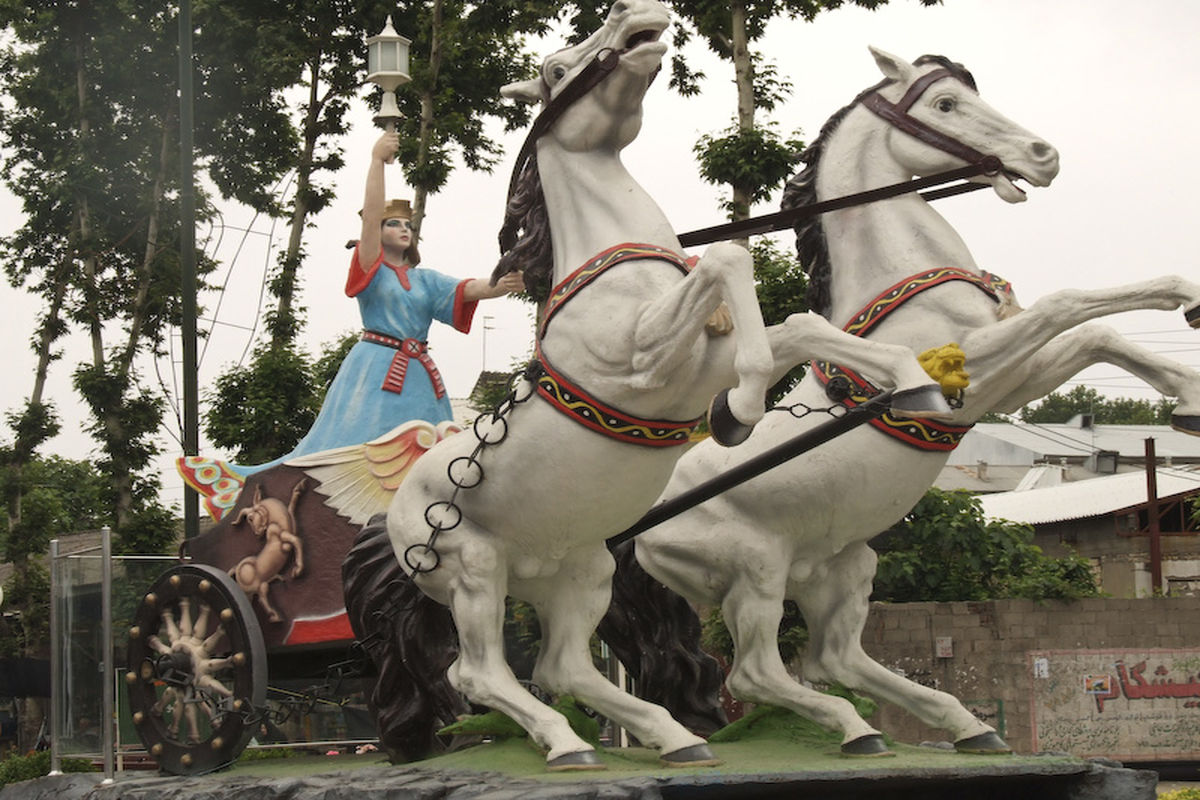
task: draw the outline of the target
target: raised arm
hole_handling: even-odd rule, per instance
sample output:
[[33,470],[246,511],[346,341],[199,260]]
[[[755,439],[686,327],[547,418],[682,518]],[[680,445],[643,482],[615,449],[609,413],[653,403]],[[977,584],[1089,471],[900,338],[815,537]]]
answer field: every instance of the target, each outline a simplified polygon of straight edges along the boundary
[[367,270],[377,259],[382,249],[381,228],[386,201],[384,166],[394,161],[399,142],[398,135],[393,132],[384,132],[372,148],[371,159],[367,173],[362,212],[362,226],[359,244],[359,264],[362,269]]

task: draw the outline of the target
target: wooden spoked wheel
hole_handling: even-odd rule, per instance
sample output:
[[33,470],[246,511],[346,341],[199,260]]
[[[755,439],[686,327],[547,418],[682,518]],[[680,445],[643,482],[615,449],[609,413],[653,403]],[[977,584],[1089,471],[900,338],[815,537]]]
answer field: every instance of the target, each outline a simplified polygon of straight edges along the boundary
[[157,579],[136,610],[127,648],[129,670],[125,676],[134,724],[142,741],[163,772],[179,775],[201,774],[222,768],[236,759],[257,730],[266,699],[267,661],[262,633],[245,593],[223,572],[207,565],[184,564],[171,568]]

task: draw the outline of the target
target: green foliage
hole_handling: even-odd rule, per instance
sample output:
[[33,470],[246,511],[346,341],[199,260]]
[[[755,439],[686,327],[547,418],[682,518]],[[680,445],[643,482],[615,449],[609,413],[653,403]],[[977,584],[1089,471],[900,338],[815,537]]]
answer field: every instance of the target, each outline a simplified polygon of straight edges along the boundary
[[1200,800],[1200,787],[1181,787],[1181,788],[1159,793],[1157,796],[1158,800]]
[[[789,253],[784,252],[773,240],[763,238],[751,246],[754,263],[757,295],[765,324],[772,325],[782,323],[790,314],[808,312],[807,293],[807,278],[798,261]],[[804,365],[797,365],[769,389],[767,400],[769,406],[774,404],[803,378],[805,371]]]
[[246,464],[263,463],[289,452],[310,428],[319,410],[319,399],[313,384],[312,367],[307,357],[288,342],[280,347],[263,346],[256,350],[249,366],[232,368],[217,378],[214,389],[208,397],[208,406],[203,416],[207,435],[217,447],[234,450],[233,460]]
[[[0,762],[0,786],[46,776],[50,769],[50,750],[44,750],[25,755],[13,755]],[[65,773],[95,772],[88,760],[76,758],[62,758],[61,763],[61,770]]]
[[[727,184],[744,191],[752,203],[764,201],[793,173],[799,152],[803,149],[804,143],[798,139],[783,140],[770,125],[744,129],[734,126],[717,136],[703,135],[693,148],[700,163],[700,174],[707,182],[718,185]],[[730,200],[723,204],[730,213],[737,213]]]
[[1099,594],[1088,561],[1076,555],[1057,558],[1047,557],[1033,542],[1032,528],[1014,523],[985,520],[978,499],[967,493],[930,489],[903,521],[873,543],[880,555],[874,586],[873,599],[894,602],[983,600],[1007,598],[1046,599],[1075,599]]
[[1175,403],[1165,398],[1152,402],[1148,400],[1125,398],[1109,398],[1101,395],[1096,389],[1083,385],[1077,385],[1065,393],[1051,392],[1035,405],[1026,406],[1020,410],[1019,415],[1022,421],[1032,423],[1065,423],[1077,415],[1092,414],[1094,423],[1121,425],[1140,424],[1159,425],[1170,424],[1170,419]]
[[39,561],[29,560],[22,568],[14,570],[5,586],[5,605],[10,609],[21,609],[20,625],[5,628],[5,635],[0,636],[0,657],[12,657],[29,654],[42,654],[48,652],[50,587],[49,574]]
[[[499,738],[524,738],[529,735],[520,725],[502,712],[493,710],[482,714],[466,716],[439,730],[437,735],[462,735],[489,736]],[[600,745],[600,731],[598,721],[583,708],[573,696],[563,695],[550,706],[565,717],[574,732],[587,742],[596,746]]]
[[[33,457],[18,470],[10,469],[0,471],[0,493],[9,505],[11,515],[12,504],[20,496],[20,514],[9,517],[16,522],[4,539],[4,560],[16,562],[30,555],[45,554],[50,538],[61,534],[100,527],[108,515],[107,505],[110,499],[106,478],[89,462],[69,460],[56,456],[43,458]],[[0,449],[0,466],[4,463],[4,451]]]
[[323,345],[319,356],[312,366],[312,383],[322,399],[352,347],[360,340],[360,333],[356,331],[347,331],[342,336]]

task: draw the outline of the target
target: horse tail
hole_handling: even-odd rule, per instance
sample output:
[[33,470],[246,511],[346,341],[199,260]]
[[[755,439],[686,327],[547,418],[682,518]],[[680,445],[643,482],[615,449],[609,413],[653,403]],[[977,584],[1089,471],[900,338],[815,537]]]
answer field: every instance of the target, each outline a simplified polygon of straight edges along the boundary
[[361,529],[342,565],[345,604],[356,639],[377,669],[378,677],[368,702],[377,722],[380,741],[393,761],[412,761],[445,749],[436,732],[470,710],[463,697],[451,686],[446,672],[458,655],[456,630],[448,609],[425,595],[401,568],[387,533],[385,514],[378,514]]
[[614,547],[612,552],[617,564],[613,582],[612,602],[597,631],[634,678],[638,696],[666,708],[678,722],[699,735],[708,736],[728,723],[720,701],[723,674],[718,662],[700,648],[701,625],[696,612],[686,600],[650,576],[636,560],[633,540]]

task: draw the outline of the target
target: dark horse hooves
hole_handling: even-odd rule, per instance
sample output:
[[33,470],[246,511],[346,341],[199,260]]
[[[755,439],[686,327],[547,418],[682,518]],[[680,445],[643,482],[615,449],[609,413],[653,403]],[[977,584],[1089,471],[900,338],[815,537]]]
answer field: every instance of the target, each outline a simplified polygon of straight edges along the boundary
[[956,752],[971,754],[1008,754],[1012,751],[1005,741],[994,732],[988,732],[954,742]]
[[842,744],[840,750],[843,756],[862,758],[887,757],[895,755],[887,746],[882,735],[878,734],[869,734]]
[[919,417],[948,418],[952,412],[939,386],[935,385],[930,385],[894,392],[891,399],[891,412],[907,417]]
[[1171,427],[1176,430],[1185,433],[1193,435],[1200,435],[1200,416],[1192,415],[1181,415],[1173,414],[1171,417]]
[[548,761],[546,767],[548,771],[554,772],[577,771],[594,771],[607,769],[595,752],[591,750],[568,753]]
[[723,763],[711,750],[707,744],[699,744],[680,749],[660,756],[661,763],[667,766],[686,767],[717,766]]
[[1186,310],[1185,311],[1185,319],[1191,328],[1200,328],[1200,303],[1195,306]]
[[708,424],[712,437],[718,444],[728,447],[734,446],[743,442],[748,438],[753,429],[753,425],[747,425],[737,420],[730,409],[728,403],[729,390],[725,389],[715,396],[711,402],[708,411]]

